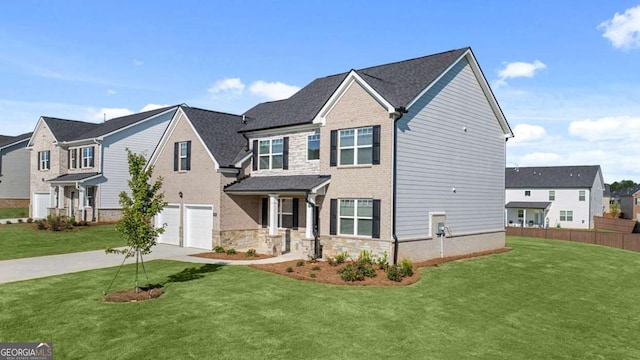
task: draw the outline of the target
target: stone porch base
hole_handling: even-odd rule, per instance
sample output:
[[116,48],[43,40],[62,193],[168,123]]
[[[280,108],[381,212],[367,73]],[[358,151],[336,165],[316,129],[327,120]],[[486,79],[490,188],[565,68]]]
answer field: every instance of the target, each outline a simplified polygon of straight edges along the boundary
[[0,208],[29,208],[30,204],[30,199],[0,199]]

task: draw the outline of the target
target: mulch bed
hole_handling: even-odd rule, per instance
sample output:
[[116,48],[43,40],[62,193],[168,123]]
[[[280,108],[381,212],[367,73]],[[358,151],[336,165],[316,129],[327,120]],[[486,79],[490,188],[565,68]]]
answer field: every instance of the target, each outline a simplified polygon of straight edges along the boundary
[[[414,274],[410,277],[406,277],[400,282],[396,282],[388,279],[386,272],[374,265],[372,266],[376,271],[376,277],[372,278],[367,277],[362,281],[346,282],[340,277],[339,270],[349,264],[349,261],[345,263],[334,266],[325,261],[303,261],[303,266],[298,266],[300,261],[292,261],[274,264],[252,264],[251,267],[261,270],[301,280],[339,285],[364,286],[401,286],[413,284],[420,280],[420,272],[416,271],[419,267],[432,267],[444,263],[458,260],[474,258],[493,254],[497,254],[509,251],[511,248],[503,248],[489,251],[477,252],[469,254],[442,258],[438,258],[414,263]],[[293,272],[287,272],[287,268],[291,268]]]
[[159,288],[142,288],[137,292],[133,289],[115,292],[107,295],[103,298],[105,302],[135,302],[148,300],[160,297],[164,293],[163,289]]
[[190,255],[191,256],[205,258],[225,260],[258,260],[263,259],[275,257],[271,255],[261,254],[257,254],[257,253],[253,256],[249,256],[244,252],[238,252],[235,254],[227,255],[226,253],[209,252],[194,254]]

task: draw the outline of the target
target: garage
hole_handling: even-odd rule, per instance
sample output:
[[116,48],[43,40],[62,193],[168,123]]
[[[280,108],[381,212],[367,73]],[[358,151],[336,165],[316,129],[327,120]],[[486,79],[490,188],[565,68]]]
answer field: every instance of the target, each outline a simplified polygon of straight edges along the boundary
[[48,209],[50,206],[50,195],[47,191],[47,193],[33,193],[32,214],[32,218],[37,219],[42,219],[47,217],[48,213]]
[[197,248],[211,250],[212,248],[213,211],[213,206],[209,205],[185,205],[184,222],[184,239],[185,247]]
[[176,204],[168,204],[156,218],[156,226],[159,227],[166,223],[164,234],[159,235],[157,243],[175,245],[180,245],[180,205]]

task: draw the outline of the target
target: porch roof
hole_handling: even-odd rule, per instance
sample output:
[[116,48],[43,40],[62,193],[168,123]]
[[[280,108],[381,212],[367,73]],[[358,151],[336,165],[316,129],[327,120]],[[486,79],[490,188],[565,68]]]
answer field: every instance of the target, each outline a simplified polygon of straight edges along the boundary
[[49,183],[64,183],[77,182],[81,182],[92,179],[100,175],[100,173],[94,172],[90,173],[85,173],[65,174],[52,179],[48,180]]
[[506,204],[504,208],[509,208],[530,209],[547,209],[551,204],[551,202],[523,202],[513,201]]
[[244,178],[225,187],[224,191],[228,193],[247,194],[290,193],[300,193],[315,192],[330,183],[330,175],[292,175],[290,176],[257,176]]

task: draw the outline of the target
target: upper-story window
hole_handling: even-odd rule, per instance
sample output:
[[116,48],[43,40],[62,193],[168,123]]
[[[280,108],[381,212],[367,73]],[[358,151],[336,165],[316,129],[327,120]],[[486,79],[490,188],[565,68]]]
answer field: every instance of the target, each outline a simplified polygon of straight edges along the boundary
[[94,147],[92,146],[88,146],[90,147],[85,147],[81,148],[82,156],[82,168],[89,168],[94,167]]
[[366,128],[339,130],[339,165],[357,165],[372,164],[373,144],[373,127],[367,127]]
[[309,135],[307,139],[307,160],[318,160],[320,157],[320,136],[319,134],[315,134],[313,135]]
[[78,168],[78,149],[69,149],[69,167],[70,169],[74,169]]
[[528,197],[531,196],[531,191],[529,190],[525,190],[524,192],[524,196]]
[[555,199],[555,191],[553,190],[549,190],[549,194],[548,197],[549,201],[554,201]]
[[180,142],[174,142],[174,171],[189,171],[191,162],[191,141],[184,141]]
[[579,190],[579,201],[585,201],[586,195],[586,191],[584,190]]
[[50,168],[50,151],[48,150],[44,151],[38,152],[38,169],[41,170],[49,170]]
[[268,169],[283,169],[283,140],[281,137],[280,139],[260,140],[258,152],[259,156],[259,170]]

